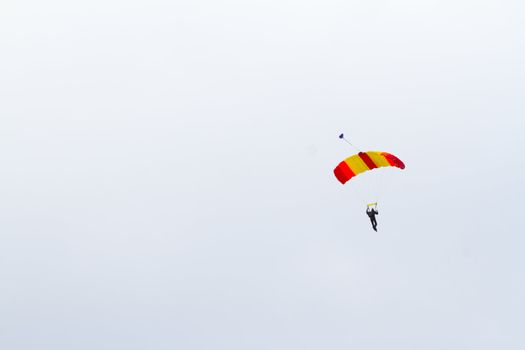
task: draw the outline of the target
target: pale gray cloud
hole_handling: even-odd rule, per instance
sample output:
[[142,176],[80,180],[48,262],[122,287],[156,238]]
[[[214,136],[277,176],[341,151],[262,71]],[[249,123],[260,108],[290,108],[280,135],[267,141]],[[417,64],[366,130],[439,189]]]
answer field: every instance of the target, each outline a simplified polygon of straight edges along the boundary
[[[7,349],[406,349],[522,349],[525,345],[521,330],[525,308],[520,202],[524,195],[523,86],[525,79],[524,5],[517,1],[176,1],[95,1],[84,3],[56,1],[4,1],[0,15],[0,281],[0,347]],[[336,137],[342,130],[362,149],[387,150],[406,161],[406,171],[384,171],[341,187],[331,170],[352,151]],[[379,233],[372,231],[363,206],[371,191],[380,192]],[[379,183],[381,191],[368,187]]]

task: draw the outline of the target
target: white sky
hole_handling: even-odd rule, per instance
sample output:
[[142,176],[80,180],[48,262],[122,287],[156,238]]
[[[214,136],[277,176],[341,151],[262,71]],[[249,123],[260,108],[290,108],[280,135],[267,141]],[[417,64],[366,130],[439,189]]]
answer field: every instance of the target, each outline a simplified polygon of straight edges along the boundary
[[[525,194],[524,177],[525,5],[520,1],[301,1],[297,0],[235,1],[2,1],[0,8],[0,349],[184,349],[271,350],[346,349],[374,350],[395,349],[524,349],[525,287],[521,201]],[[364,211],[369,176],[341,187],[331,170],[352,151],[336,137],[341,131],[364,150],[384,150],[398,155],[408,165],[404,172],[382,168],[379,233],[373,232]]]

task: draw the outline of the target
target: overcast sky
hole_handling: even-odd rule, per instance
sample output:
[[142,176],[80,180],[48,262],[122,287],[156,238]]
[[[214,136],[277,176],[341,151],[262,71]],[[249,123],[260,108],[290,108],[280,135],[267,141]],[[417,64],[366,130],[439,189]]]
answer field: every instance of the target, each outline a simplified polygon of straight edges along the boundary
[[[99,0],[82,2],[2,0],[0,10],[0,349],[114,350],[117,349],[246,350],[525,349],[525,293],[523,215],[525,130],[525,6],[522,1],[412,0],[391,1],[295,0],[147,1]],[[382,169],[342,186],[333,175],[333,168],[354,151],[336,137],[342,132],[363,150],[389,151],[406,162],[406,170]],[[379,192],[379,233],[372,230],[363,205]]]

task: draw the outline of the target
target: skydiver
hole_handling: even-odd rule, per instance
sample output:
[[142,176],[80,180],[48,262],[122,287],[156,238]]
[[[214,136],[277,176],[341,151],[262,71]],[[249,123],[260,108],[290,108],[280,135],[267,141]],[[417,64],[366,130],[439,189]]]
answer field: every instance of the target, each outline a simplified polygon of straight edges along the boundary
[[370,219],[372,224],[373,229],[377,232],[377,222],[375,216],[376,215],[378,215],[377,207],[373,208],[369,207],[368,206],[366,212]]

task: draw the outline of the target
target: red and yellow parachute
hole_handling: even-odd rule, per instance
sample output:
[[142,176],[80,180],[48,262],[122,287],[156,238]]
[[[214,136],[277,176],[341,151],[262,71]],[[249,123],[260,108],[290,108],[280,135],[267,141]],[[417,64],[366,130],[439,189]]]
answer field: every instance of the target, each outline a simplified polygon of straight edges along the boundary
[[[387,152],[369,151],[367,152],[360,152],[347,158],[343,161],[334,169],[334,173],[337,179],[343,184],[344,184],[355,176],[369,170],[371,170],[382,167],[396,167],[401,169],[405,169],[405,164],[397,157]],[[340,138],[342,138],[341,134]]]

